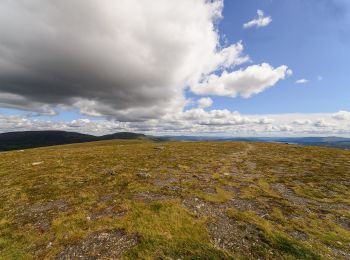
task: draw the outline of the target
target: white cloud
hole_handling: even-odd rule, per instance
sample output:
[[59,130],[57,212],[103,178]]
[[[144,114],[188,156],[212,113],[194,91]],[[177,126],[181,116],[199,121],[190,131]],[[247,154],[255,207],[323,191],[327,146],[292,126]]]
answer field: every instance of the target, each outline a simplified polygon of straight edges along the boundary
[[331,125],[323,119],[319,119],[312,124],[316,127],[326,127]]
[[48,130],[52,129],[59,130],[74,131],[99,135],[122,131],[142,132],[146,134],[161,135],[211,135],[234,136],[315,136],[327,136],[331,135],[350,136],[350,124],[349,120],[339,120],[339,118],[334,116],[341,112],[350,115],[349,111],[341,111],[337,113],[293,114],[248,115],[244,115],[224,109],[220,110],[215,109],[207,111],[201,108],[196,108],[186,111],[173,114],[168,114],[160,118],[136,122],[121,122],[113,120],[95,120],[85,119],[73,120],[69,122],[60,121],[54,122],[37,118],[21,116],[9,116],[0,114],[0,132],[31,130]]
[[[45,111],[52,110],[59,106],[77,108],[84,114],[109,116],[122,120],[145,120],[181,110],[186,102],[183,91],[185,86],[194,84],[200,80],[203,75],[208,75],[221,68],[229,68],[247,61],[249,57],[242,54],[243,46],[241,42],[223,48],[220,44],[220,36],[214,23],[221,18],[223,0],[208,1],[204,0],[117,0],[62,0],[53,2],[44,0],[12,1],[0,1],[0,106],[32,110],[36,110],[32,104],[39,104],[35,107],[46,107]],[[16,97],[10,100],[4,94]]]
[[191,87],[192,91],[197,94],[204,95],[210,95],[229,96],[234,97],[240,95],[246,98],[259,93],[270,87],[274,86],[278,81],[283,79],[292,73],[287,66],[283,65],[277,68],[273,68],[270,64],[264,63],[260,65],[252,65],[243,70],[241,70],[230,72],[225,71],[219,76],[213,74],[208,77],[201,83]]
[[295,83],[296,84],[305,84],[309,82],[309,80],[303,78],[303,79],[296,80]]
[[212,106],[213,102],[213,100],[211,98],[207,97],[206,98],[202,98],[197,101],[199,109],[200,108],[206,108]]
[[291,123],[295,125],[300,125],[300,126],[304,125],[308,125],[312,124],[312,121],[310,120],[296,120]]
[[[0,1],[0,106],[26,110],[53,115],[58,108],[77,109],[84,114],[96,116],[105,116],[122,121],[140,121],[160,118],[165,115],[177,113],[183,109],[187,102],[183,91],[187,86],[199,93],[210,93],[233,96],[237,94],[247,97],[260,92],[274,84],[288,73],[286,65],[274,69],[266,64],[251,66],[242,71],[232,71],[235,66],[250,61],[249,56],[243,53],[243,43],[239,42],[223,47],[220,43],[220,35],[216,26],[218,20],[222,18],[223,0],[142,0],[74,0],[47,1],[43,0],[12,1]],[[265,17],[260,10],[258,15],[262,22],[257,22],[257,27],[270,22],[270,18]],[[221,83],[217,90],[208,83]],[[214,73],[225,71],[216,80]]]
[[272,18],[269,16],[264,16],[264,12],[261,10],[257,10],[257,14],[258,16],[257,18],[252,20],[248,22],[243,25],[243,28],[248,29],[246,28],[259,27],[263,27],[267,26],[272,22]]
[[340,111],[332,115],[332,118],[338,120],[350,120],[350,112],[346,111]]

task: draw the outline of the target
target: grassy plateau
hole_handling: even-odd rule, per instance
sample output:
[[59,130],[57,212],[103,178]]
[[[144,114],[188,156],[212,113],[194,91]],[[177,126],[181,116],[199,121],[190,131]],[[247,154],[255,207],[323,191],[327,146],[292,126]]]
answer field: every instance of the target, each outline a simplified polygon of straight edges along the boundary
[[121,141],[115,140],[32,149],[0,153],[0,259],[350,259],[350,151],[337,149],[266,143],[226,142],[183,142]]

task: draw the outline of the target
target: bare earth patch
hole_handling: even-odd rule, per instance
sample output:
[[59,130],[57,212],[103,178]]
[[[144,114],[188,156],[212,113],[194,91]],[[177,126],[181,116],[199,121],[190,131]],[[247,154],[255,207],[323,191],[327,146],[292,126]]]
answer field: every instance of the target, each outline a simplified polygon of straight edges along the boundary
[[176,198],[176,197],[169,195],[154,193],[146,191],[147,192],[143,192],[135,194],[133,198],[137,201],[150,202],[156,201],[171,200]]
[[51,226],[51,223],[55,215],[63,211],[67,208],[67,204],[62,200],[53,201],[40,203],[35,204],[22,209],[20,213],[16,215],[16,222],[21,225],[30,225],[39,230],[45,232],[49,230]]
[[[220,249],[233,253],[235,255],[239,255],[255,259],[261,257],[259,254],[259,250],[255,250],[257,246],[263,247],[264,243],[259,235],[259,230],[256,225],[238,221],[228,217],[226,213],[226,210],[231,207],[236,207],[243,211],[244,210],[257,210],[250,200],[243,200],[239,199],[230,201],[226,203],[211,203],[194,197],[186,199],[182,201],[183,206],[198,217],[207,217],[207,228],[212,241]],[[268,248],[267,244],[265,247]]]
[[125,231],[121,230],[116,230],[112,231],[103,231],[94,233],[85,238],[74,245],[67,246],[62,252],[57,255],[56,259],[60,260],[77,259],[120,259],[123,253],[137,245],[139,241],[139,237],[136,235],[128,235]]

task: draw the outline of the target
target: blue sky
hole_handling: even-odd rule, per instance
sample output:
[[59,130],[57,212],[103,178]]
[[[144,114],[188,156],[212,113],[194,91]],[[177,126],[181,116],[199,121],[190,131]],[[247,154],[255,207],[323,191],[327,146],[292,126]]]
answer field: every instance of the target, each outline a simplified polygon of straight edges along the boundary
[[[273,65],[287,64],[293,71],[293,76],[260,94],[247,99],[238,97],[233,99],[228,97],[212,97],[216,108],[220,109],[229,107],[234,110],[249,114],[335,112],[341,110],[350,110],[350,82],[349,78],[350,58],[350,2],[342,1],[340,5],[335,1],[323,1],[281,0],[277,1],[263,0],[249,0],[245,1],[233,0],[226,1],[223,13],[224,18],[220,23],[219,27],[221,34],[224,34],[228,42],[235,42],[242,39],[245,46],[245,52],[249,54],[253,61],[257,63],[267,61]],[[254,17],[257,9],[263,9],[266,15],[271,16],[273,20],[271,24],[262,28],[243,29],[241,25]],[[310,80],[307,84],[301,85],[294,84],[296,80],[303,78]],[[320,75],[323,80],[317,80]]]
[[[141,131],[156,134],[282,135],[350,135],[350,80],[348,76],[350,65],[350,2],[345,0],[216,0],[212,2],[197,0],[162,1],[156,0],[142,3],[136,0],[116,2],[108,0],[102,3],[96,0],[78,1],[74,5],[67,0],[57,3],[44,3],[37,5],[34,0],[29,0],[26,7],[20,0],[0,4],[0,73],[0,131],[47,129],[57,129],[102,133],[120,130]],[[72,11],[75,7],[82,14],[77,18]],[[267,19],[261,26],[255,26],[262,18]],[[242,26],[250,22],[252,26]],[[221,19],[216,18],[221,13]]]

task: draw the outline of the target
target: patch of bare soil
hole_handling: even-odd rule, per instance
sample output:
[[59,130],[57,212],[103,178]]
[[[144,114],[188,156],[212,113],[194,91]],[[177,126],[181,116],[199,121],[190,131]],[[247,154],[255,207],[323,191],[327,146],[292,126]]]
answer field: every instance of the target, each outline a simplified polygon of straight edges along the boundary
[[297,196],[291,189],[284,184],[282,183],[275,183],[271,185],[272,188],[278,192],[281,196],[283,198],[297,205],[306,205],[311,202],[307,199],[302,197]]
[[292,237],[298,240],[304,241],[308,239],[309,238],[307,234],[301,231],[297,230],[293,230],[293,231],[289,233]]
[[[324,210],[350,210],[350,205],[343,203],[331,203],[321,202],[314,200],[313,200],[298,196],[288,187],[284,184],[280,183],[276,183],[271,185],[273,189],[274,189],[279,192],[282,197],[287,200],[297,205],[308,206],[306,205],[311,205],[315,206],[319,209]],[[309,209],[308,207],[304,207],[307,212]]]
[[236,198],[232,199],[226,203],[225,202],[225,207],[228,208],[234,208],[239,210],[240,211],[252,211],[254,212],[261,217],[263,217],[268,216],[268,212],[255,200],[249,199],[243,199]]
[[192,213],[199,217],[212,216],[216,216],[219,212],[220,209],[219,204],[210,203],[198,198],[194,197],[189,197],[191,198],[187,198],[182,201],[182,205]]
[[30,225],[39,230],[45,232],[49,230],[51,226],[51,223],[55,215],[66,210],[67,204],[62,200],[58,200],[56,201],[52,201],[48,202],[38,203],[31,205],[26,208],[22,208],[16,216],[16,221],[20,226],[26,225]]
[[91,213],[89,215],[90,220],[94,220],[106,217],[116,218],[125,216],[126,215],[126,211],[121,210],[117,207],[113,206],[110,206],[103,209],[98,210]]
[[236,195],[238,195],[240,193],[240,189],[236,187],[227,185],[222,188],[226,191],[228,191]]
[[174,177],[168,177],[170,178],[162,179],[159,178],[154,181],[154,185],[158,187],[167,187],[173,184],[178,182],[179,181],[178,178]]
[[350,205],[343,203],[331,203],[317,202],[317,206],[322,209],[333,210],[345,210],[350,211]]
[[342,227],[347,230],[350,231],[350,219],[344,216],[340,216],[336,218],[335,222]]
[[350,259],[350,253],[340,249],[332,247],[329,247],[329,248],[336,257],[335,259],[342,259],[346,260]]
[[62,260],[71,259],[120,259],[123,253],[130,249],[134,247],[138,244],[140,238],[136,235],[131,235],[122,230],[116,230],[112,231],[104,231],[96,232],[90,235],[76,244],[67,246],[62,252],[57,255],[56,259]]
[[162,201],[167,200],[171,200],[177,198],[174,196],[168,195],[155,193],[146,191],[147,192],[144,192],[138,193],[134,195],[134,199],[137,200],[145,202]]
[[256,163],[248,160],[247,160],[244,162],[246,170],[248,173],[254,172],[256,169]]
[[265,251],[268,251],[273,257],[273,252],[265,242],[261,239],[260,232],[257,226],[232,219],[227,216],[223,214],[219,214],[214,221],[210,221],[208,224],[208,230],[212,239],[214,244],[218,247],[229,252],[246,257],[250,259],[262,259],[260,253],[264,251],[264,256],[266,257]]
[[115,200],[115,199],[118,194],[116,193],[107,193],[109,194],[105,194],[100,197],[100,201],[103,202],[108,202],[114,200]]
[[257,211],[261,216],[265,213],[259,210],[253,202],[249,200],[232,200],[226,203],[213,203],[205,201],[200,198],[185,198],[182,203],[183,206],[198,217],[205,217],[208,219],[207,226],[210,236],[213,242],[217,247],[235,254],[255,259],[259,259],[259,253],[268,251],[273,257],[273,252],[265,242],[261,238],[259,229],[256,225],[247,223],[230,218],[226,213],[227,208],[235,207],[240,210],[252,210]]

